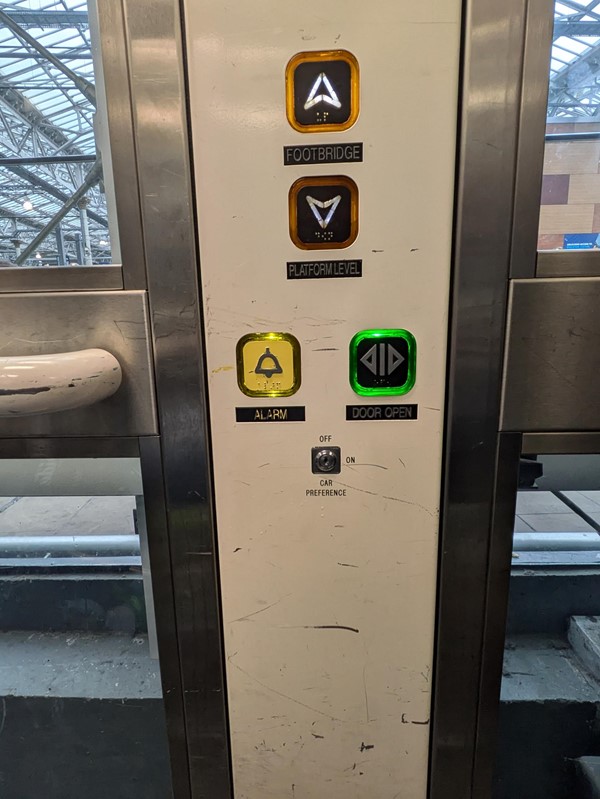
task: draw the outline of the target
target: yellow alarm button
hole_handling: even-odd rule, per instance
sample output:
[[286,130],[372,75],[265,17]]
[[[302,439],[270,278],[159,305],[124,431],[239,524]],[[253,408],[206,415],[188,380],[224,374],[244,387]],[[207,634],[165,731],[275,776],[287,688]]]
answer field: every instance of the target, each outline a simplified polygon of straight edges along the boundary
[[280,397],[291,396],[299,389],[301,381],[300,356],[300,344],[292,334],[270,332],[249,334],[239,339],[236,350],[238,388],[245,394],[252,397]]

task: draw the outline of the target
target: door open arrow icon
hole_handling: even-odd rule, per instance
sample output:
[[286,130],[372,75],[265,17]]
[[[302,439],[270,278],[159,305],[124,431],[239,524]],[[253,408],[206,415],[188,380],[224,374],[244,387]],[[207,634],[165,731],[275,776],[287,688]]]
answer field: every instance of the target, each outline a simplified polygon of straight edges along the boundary
[[374,375],[382,377],[390,376],[405,360],[404,356],[395,349],[391,344],[381,342],[373,344],[360,360]]
[[[308,195],[306,199],[314,215],[322,229],[326,229],[332,218],[341,200],[341,195],[337,195],[333,198],[326,201],[320,201]],[[329,209],[327,214],[324,218],[319,210],[319,208],[324,210]]]
[[[322,102],[330,105],[340,110],[342,105],[331,83],[324,72],[321,72],[312,87],[304,106],[304,110],[308,110],[312,107]],[[322,84],[327,92],[316,95]]]

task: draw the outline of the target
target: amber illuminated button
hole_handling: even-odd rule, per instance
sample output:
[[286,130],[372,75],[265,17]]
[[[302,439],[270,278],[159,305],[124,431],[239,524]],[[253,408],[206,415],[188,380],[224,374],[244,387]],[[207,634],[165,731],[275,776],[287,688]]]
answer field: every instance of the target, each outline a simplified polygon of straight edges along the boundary
[[321,177],[301,178],[292,185],[289,194],[289,214],[290,236],[297,247],[304,249],[340,249],[350,246],[355,240],[358,234],[358,186],[348,177],[337,176],[335,177]]
[[299,389],[301,381],[300,346],[296,338],[290,334],[270,332],[248,334],[240,339],[236,349],[238,386],[244,394],[254,397],[280,397],[291,396]]
[[301,132],[326,132],[346,130],[353,125],[359,115],[359,67],[356,58],[346,50],[332,50],[320,52],[303,52],[296,55],[289,62],[286,69],[286,108],[288,120],[292,127]]

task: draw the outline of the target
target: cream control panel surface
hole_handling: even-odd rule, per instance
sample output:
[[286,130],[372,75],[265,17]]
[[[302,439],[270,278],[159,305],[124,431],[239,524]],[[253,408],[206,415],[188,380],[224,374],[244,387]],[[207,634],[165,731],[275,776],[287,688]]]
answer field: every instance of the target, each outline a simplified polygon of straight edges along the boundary
[[208,370],[226,666],[235,795],[237,799],[426,799],[453,204],[460,27],[458,0],[417,3],[304,0],[299,4],[260,0],[232,4],[216,0],[188,0],[184,2]]

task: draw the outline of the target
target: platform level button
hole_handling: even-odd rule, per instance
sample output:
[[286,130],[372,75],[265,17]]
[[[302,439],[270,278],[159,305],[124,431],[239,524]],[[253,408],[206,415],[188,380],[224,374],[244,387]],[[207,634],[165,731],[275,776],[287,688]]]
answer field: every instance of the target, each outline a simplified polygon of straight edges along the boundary
[[416,374],[416,343],[413,335],[404,329],[374,329],[361,331],[354,336],[350,344],[350,384],[356,393],[365,396],[405,395],[414,385]]
[[300,345],[296,338],[290,334],[270,332],[268,333],[252,333],[241,338],[236,347],[237,375],[239,388],[244,394],[254,397],[282,397],[294,395],[300,386],[301,380]]
[[289,193],[289,222],[290,236],[295,245],[302,249],[342,249],[348,247],[356,240],[358,233],[358,187],[353,180],[345,176],[316,176],[299,179],[293,184]]

